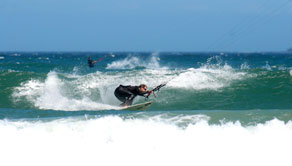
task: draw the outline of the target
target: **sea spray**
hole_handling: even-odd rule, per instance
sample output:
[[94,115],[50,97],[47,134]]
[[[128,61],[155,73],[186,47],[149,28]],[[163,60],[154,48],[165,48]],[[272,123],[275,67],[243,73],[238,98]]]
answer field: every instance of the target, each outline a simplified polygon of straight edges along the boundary
[[153,69],[160,69],[162,68],[167,69],[167,67],[161,67],[159,61],[160,61],[159,54],[155,53],[153,53],[150,57],[143,59],[140,57],[130,55],[125,58],[125,59],[114,61],[110,64],[107,65],[106,69],[133,69],[137,67],[143,67]]
[[35,80],[31,80],[25,83],[23,83],[21,87],[16,87],[13,95],[16,100],[23,98],[32,103],[33,103],[36,108],[43,109],[63,110],[67,111],[88,110],[96,110],[113,109],[116,107],[101,103],[97,103],[91,100],[85,96],[78,97],[72,98],[72,89],[65,89],[69,86],[70,82],[65,81],[60,79],[55,71],[48,73],[47,79],[43,82]]

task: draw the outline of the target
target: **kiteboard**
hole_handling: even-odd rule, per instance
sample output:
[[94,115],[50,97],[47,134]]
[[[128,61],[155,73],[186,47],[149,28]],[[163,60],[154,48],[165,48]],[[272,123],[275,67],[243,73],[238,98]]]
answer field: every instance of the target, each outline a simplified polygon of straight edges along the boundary
[[137,104],[124,107],[119,110],[123,110],[138,111],[143,111],[150,107],[152,105],[152,101],[149,101],[149,102]]

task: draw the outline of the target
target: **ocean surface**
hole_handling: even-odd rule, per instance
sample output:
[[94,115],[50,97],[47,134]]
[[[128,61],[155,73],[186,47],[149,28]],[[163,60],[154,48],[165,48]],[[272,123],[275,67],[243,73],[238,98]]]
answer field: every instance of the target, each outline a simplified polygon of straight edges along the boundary
[[[184,166],[203,165],[224,165],[228,166],[267,165],[292,166],[291,154],[292,148],[292,53],[228,53],[144,52],[11,52],[0,52],[0,165],[96,165],[125,165],[129,166],[146,165],[180,165]],[[153,105],[146,111],[125,111],[117,110],[120,103],[115,97],[113,92],[118,85],[138,85],[144,83],[151,89],[162,83],[166,83],[165,87],[161,88],[156,97],[152,95],[147,99],[137,96],[133,103],[153,101]],[[94,61],[100,59],[93,68],[88,68],[87,59],[90,55]]]

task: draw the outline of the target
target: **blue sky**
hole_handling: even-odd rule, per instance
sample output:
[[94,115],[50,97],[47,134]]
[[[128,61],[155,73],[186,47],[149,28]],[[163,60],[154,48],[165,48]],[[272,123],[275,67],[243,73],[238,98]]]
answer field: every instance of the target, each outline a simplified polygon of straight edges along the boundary
[[159,52],[166,51],[241,51],[245,52],[262,51],[284,51],[292,47],[292,0],[286,0],[124,0],[120,1],[115,0],[0,0],[0,51],[155,51]]

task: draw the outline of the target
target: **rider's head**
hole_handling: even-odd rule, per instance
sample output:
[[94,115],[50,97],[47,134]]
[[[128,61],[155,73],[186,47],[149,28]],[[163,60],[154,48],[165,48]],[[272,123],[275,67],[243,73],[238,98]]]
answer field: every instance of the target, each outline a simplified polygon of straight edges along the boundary
[[140,84],[139,87],[140,90],[143,91],[147,91],[147,86],[144,84]]

